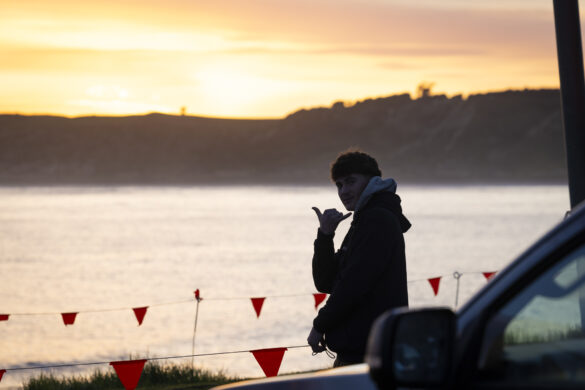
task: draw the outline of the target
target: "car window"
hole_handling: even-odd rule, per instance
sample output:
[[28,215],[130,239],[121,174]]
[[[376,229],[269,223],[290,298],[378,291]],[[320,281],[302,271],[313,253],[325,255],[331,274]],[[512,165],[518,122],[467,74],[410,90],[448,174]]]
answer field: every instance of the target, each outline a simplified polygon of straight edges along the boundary
[[479,362],[479,381],[485,384],[489,383],[523,387],[534,385],[554,387],[568,385],[585,385],[585,244],[574,250],[533,281],[492,316],[486,324]]

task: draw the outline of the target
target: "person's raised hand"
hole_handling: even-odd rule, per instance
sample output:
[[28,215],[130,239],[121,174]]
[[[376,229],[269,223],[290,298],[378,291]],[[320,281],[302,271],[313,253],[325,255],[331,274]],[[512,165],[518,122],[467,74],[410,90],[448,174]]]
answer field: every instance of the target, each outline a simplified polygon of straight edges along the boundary
[[316,214],[318,218],[320,224],[319,228],[321,232],[327,235],[332,235],[335,231],[340,222],[351,216],[351,212],[344,215],[344,214],[335,209],[328,209],[321,213],[320,209],[316,207],[312,207]]

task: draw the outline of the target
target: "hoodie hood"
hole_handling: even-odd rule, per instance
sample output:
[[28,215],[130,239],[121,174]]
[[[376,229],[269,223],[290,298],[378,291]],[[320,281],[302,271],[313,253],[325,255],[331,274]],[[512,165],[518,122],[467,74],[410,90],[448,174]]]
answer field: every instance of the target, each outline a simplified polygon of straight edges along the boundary
[[385,180],[378,176],[374,176],[376,177],[372,177],[360,196],[355,208],[356,213],[368,202],[373,195],[379,192],[390,192],[395,193],[397,188],[397,184],[395,180],[391,178]]
[[384,198],[391,198],[388,202],[384,202],[388,208],[398,217],[402,231],[405,232],[411,227],[411,225],[407,218],[403,215],[400,203],[401,203],[400,197],[396,195],[397,183],[393,178],[383,179],[378,176],[376,176],[371,179],[363,191],[355,207],[354,218],[358,215],[360,210],[364,208],[374,195],[384,193]]

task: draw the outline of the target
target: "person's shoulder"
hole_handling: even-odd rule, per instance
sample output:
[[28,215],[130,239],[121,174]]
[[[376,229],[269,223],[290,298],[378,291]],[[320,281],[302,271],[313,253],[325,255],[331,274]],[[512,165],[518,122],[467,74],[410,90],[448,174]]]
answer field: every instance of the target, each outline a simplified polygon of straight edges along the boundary
[[365,206],[361,212],[363,218],[372,221],[385,221],[388,223],[399,222],[399,217],[402,213],[400,197],[396,194],[391,192],[382,192],[374,195],[370,201]]
[[381,234],[386,237],[391,236],[396,236],[401,233],[400,223],[397,217],[388,209],[376,207],[363,209],[359,218],[360,219],[355,229],[360,232],[359,234],[369,235],[374,234]]
[[401,203],[401,199],[397,194],[389,192],[385,192],[374,195],[372,198],[360,212],[361,213],[360,217],[365,225],[374,224],[379,227],[388,226],[389,229],[396,230],[402,233],[408,231],[411,225],[402,212]]
[[380,206],[374,206],[365,208],[359,212],[359,218],[360,222],[365,224],[392,225],[398,223],[398,217],[392,211],[387,208]]

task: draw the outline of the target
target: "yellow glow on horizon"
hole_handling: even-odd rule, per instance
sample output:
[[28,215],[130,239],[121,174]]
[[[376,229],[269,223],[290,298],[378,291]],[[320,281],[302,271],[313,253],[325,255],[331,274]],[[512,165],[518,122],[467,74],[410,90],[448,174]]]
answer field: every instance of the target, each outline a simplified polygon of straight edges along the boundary
[[203,97],[210,103],[218,107],[225,107],[226,111],[238,112],[242,111],[239,106],[252,105],[259,100],[267,97],[277,92],[277,86],[269,80],[264,78],[258,77],[234,67],[230,67],[221,65],[210,66],[199,71],[193,77],[196,84],[201,90]]

